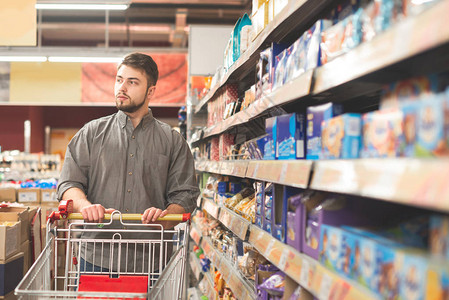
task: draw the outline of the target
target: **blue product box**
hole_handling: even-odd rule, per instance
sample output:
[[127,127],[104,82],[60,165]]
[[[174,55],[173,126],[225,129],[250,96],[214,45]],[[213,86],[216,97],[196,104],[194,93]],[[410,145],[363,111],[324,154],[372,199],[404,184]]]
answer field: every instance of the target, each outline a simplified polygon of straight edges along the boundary
[[278,88],[284,84],[286,77],[287,71],[286,73],[287,67],[287,60],[292,50],[291,46],[280,53],[275,57],[274,71],[273,72],[274,75],[272,83],[272,91],[276,90]]
[[266,138],[266,142],[264,148],[264,155],[263,159],[266,160],[275,160],[276,158],[275,147],[277,138],[276,129],[277,128],[276,121],[276,117],[271,117],[273,118],[267,118],[265,121],[265,129],[267,134]]
[[382,243],[375,240],[377,244],[376,249],[376,260],[378,267],[378,269],[375,276],[378,281],[378,286],[375,292],[385,299],[399,299],[401,281],[400,280],[402,275],[401,271],[403,267],[404,256],[402,251],[398,251],[399,248],[395,247],[395,244],[391,243]]
[[430,238],[429,238],[431,254],[436,256],[445,258],[445,259],[449,260],[449,217],[441,215],[432,215],[430,218]]
[[361,144],[361,118],[360,114],[348,113],[330,119],[326,121],[323,121],[321,130],[322,132],[322,158],[327,159],[345,159],[358,158]]
[[427,279],[428,267],[429,269],[428,259],[424,256],[417,254],[405,252],[402,270],[400,278],[400,294],[399,299],[402,300],[425,300],[426,298]]
[[226,194],[224,193],[228,192],[228,182],[223,181],[219,181],[221,182],[218,182],[217,187],[218,193],[222,194]]
[[344,230],[340,230],[342,231],[341,260],[338,272],[346,277],[351,279],[353,278],[353,274],[355,262],[355,254],[356,246],[358,241],[355,235],[351,233]]
[[321,232],[319,252],[319,261],[324,264],[325,267],[333,271],[338,272],[342,267],[342,230],[339,228],[323,224],[321,227]]
[[445,137],[445,113],[449,112],[449,100],[444,96],[446,95],[442,93],[437,95],[422,99],[418,108],[415,153],[416,157],[430,157],[439,156],[447,154],[448,148],[447,137]]
[[257,215],[256,213],[255,221],[255,225],[260,228],[263,229],[263,217],[261,215]]
[[264,220],[264,229],[267,233],[272,234],[272,231],[271,220]]
[[277,117],[277,128],[276,155],[276,159],[283,160],[301,159],[305,158],[304,154],[305,150],[304,148],[305,134],[305,119],[303,114],[295,113],[283,115]]
[[290,187],[275,184],[274,187],[274,201],[272,222],[273,234],[274,237],[284,243],[288,242],[287,241],[287,235],[286,233],[287,227],[288,198],[298,193],[297,189]]
[[310,29],[305,32],[301,38],[302,40],[302,47],[305,48],[306,55],[305,70],[313,69],[321,65],[321,36],[323,31],[332,26],[332,21],[328,20],[318,20]]
[[399,146],[400,142],[403,138],[403,126],[402,128],[403,113],[398,109],[390,109],[392,110],[376,111],[364,114],[362,117],[362,126],[363,142],[360,156],[363,158],[375,158],[396,157],[400,154]]
[[242,187],[241,183],[235,183],[231,182],[229,186],[230,187],[229,191],[231,194],[235,194],[239,193],[242,189]]
[[339,104],[328,103],[323,105],[308,107],[307,110],[307,143],[306,158],[309,159],[315,160],[320,158],[321,150],[321,128],[322,122],[329,119],[342,113],[343,107]]
[[354,258],[353,273],[352,277],[362,285],[374,291],[376,290],[379,283],[378,268],[377,269],[376,254],[377,246],[376,242],[368,238],[356,235],[355,234],[356,238],[354,254]]
[[419,106],[419,102],[413,101],[405,101],[400,103],[400,108],[403,114],[403,133],[400,137],[399,144],[399,156],[404,157],[413,157],[415,154],[416,132],[417,122],[417,117]]

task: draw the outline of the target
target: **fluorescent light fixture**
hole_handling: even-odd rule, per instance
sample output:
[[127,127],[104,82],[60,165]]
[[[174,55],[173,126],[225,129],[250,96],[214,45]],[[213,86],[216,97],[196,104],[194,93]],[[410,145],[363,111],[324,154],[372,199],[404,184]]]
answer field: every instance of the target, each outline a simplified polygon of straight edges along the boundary
[[0,56],[0,61],[5,62],[43,62],[47,61],[47,57],[45,56]]
[[129,6],[125,4],[64,4],[42,3],[37,3],[35,6],[36,9],[49,10],[126,10]]
[[102,63],[117,63],[121,62],[123,58],[121,57],[73,57],[53,56],[49,56],[48,59],[49,62],[77,62],[77,63],[81,62]]

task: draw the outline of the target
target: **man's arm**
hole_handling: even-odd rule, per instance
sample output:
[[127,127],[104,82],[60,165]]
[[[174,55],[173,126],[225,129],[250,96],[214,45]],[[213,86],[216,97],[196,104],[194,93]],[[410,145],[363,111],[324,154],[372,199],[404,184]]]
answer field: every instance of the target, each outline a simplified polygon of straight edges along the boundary
[[98,204],[93,204],[89,201],[88,201],[84,191],[78,188],[74,187],[66,190],[62,196],[62,200],[69,200],[69,199],[73,200],[73,206],[74,212],[80,212],[82,215],[85,221],[90,222],[98,223],[103,222],[105,212],[106,213],[112,213],[115,209],[105,209],[102,205]]

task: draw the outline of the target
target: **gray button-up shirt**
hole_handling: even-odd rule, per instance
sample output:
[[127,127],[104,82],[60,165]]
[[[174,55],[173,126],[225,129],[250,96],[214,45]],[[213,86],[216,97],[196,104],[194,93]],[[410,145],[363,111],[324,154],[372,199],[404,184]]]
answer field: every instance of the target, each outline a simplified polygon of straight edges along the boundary
[[178,204],[185,208],[186,212],[192,212],[195,207],[195,201],[199,194],[199,190],[196,181],[193,157],[186,141],[168,125],[155,119],[149,108],[149,114],[144,117],[138,126],[134,128],[131,121],[126,114],[120,111],[113,115],[94,120],[86,124],[73,138],[68,145],[58,187],[58,198],[61,199],[64,192],[68,189],[74,187],[79,188],[85,192],[89,201],[94,204],[100,204],[107,208],[113,208],[124,213],[143,213],[149,206],[164,209],[171,204]]

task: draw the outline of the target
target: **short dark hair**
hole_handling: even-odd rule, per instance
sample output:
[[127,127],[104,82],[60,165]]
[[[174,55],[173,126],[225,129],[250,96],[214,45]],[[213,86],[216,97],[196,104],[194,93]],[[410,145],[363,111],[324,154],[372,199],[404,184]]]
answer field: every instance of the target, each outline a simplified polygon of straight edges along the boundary
[[126,55],[120,64],[119,63],[118,70],[123,65],[131,67],[142,70],[145,72],[148,82],[148,87],[155,85],[158,79],[158,68],[152,57],[148,55],[136,52]]

